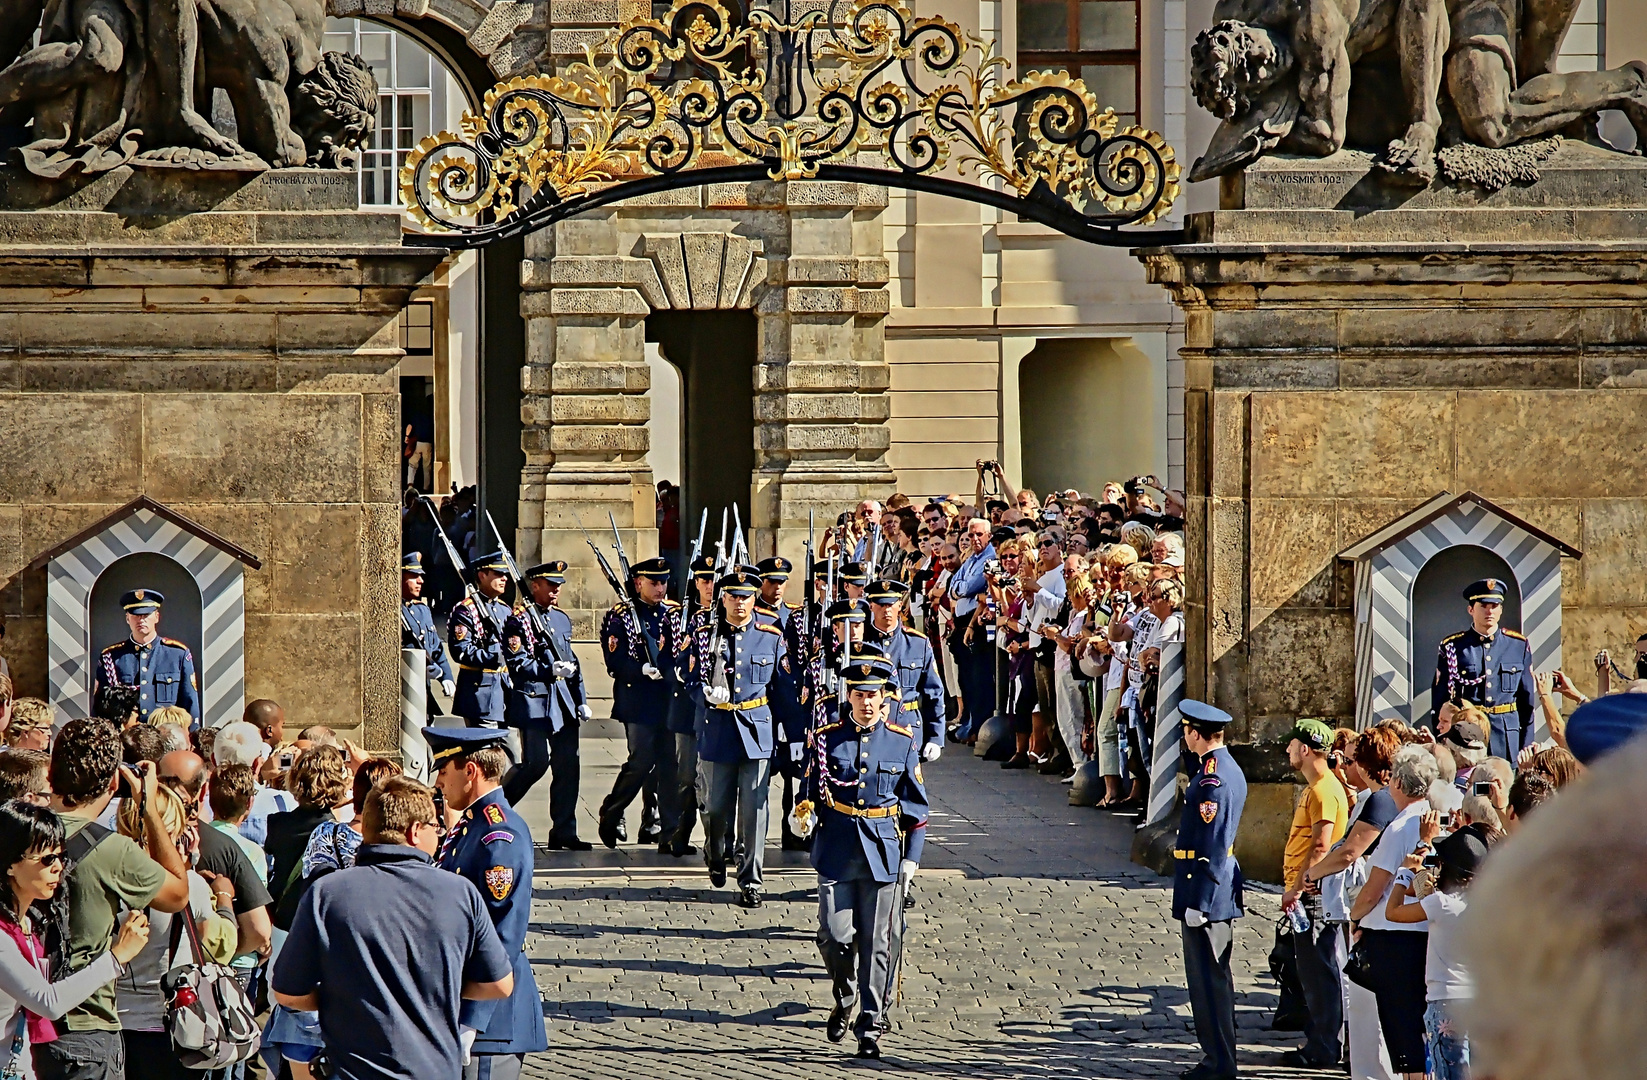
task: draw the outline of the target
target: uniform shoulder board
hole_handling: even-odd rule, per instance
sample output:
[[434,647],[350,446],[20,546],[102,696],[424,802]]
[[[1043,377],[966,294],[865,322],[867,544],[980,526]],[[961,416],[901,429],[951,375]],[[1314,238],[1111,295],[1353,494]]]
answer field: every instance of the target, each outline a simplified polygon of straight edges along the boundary
[[913,738],[913,733],[912,729],[892,722],[887,722],[886,726],[889,730],[907,737]]
[[681,606],[679,602],[665,597],[663,604],[666,608],[677,609]]
[[786,606],[793,611],[801,611],[804,605],[801,603],[786,603]]
[[102,653],[106,654],[122,648],[126,643],[123,641],[114,643],[102,650]]
[[187,653],[189,650],[187,644],[178,640],[164,637],[160,639],[166,644],[183,650]]
[[472,597],[466,596],[455,606],[460,607],[473,607],[474,605]]
[[815,730],[815,734],[821,734],[839,728],[843,726],[843,722],[837,721],[832,723],[826,724],[819,727]]
[[1457,640],[1465,636],[1465,632],[1461,631],[1442,639],[1441,643],[1444,644]]
[[1506,636],[1511,638],[1524,641],[1527,640],[1524,634],[1511,630],[1506,629],[1502,631]]
[[627,610],[627,603],[623,601],[618,601],[609,610],[613,613],[621,613]]
[[771,623],[758,622],[754,625],[759,629],[778,634],[782,633],[781,628]]

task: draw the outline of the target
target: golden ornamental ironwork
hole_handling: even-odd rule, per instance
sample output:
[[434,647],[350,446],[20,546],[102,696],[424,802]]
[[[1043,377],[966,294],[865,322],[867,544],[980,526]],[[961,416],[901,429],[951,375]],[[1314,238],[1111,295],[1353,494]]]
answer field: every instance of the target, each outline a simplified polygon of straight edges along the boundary
[[1097,243],[1133,243],[1120,226],[1149,224],[1169,212],[1179,193],[1179,167],[1170,146],[1154,131],[1126,125],[1068,72],[1034,72],[1015,80],[994,45],[939,17],[915,17],[901,0],[840,0],[800,11],[756,9],[741,23],[716,0],[676,0],[664,17],[631,19],[558,74],[517,77],[487,91],[480,114],[465,114],[458,132],[428,136],[413,150],[400,174],[403,199],[414,219],[435,234],[413,241],[464,247],[527,231],[596,206],[675,187],[732,180],[836,179],[933,191],[992,204]]

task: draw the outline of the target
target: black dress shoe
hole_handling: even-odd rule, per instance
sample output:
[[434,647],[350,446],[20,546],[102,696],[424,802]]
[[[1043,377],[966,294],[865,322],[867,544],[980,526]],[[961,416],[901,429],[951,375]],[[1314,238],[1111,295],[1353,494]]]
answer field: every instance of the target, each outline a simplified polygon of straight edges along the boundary
[[1306,1057],[1300,1049],[1287,1050],[1281,1055],[1280,1064],[1285,1067],[1304,1070],[1329,1071],[1338,1071],[1338,1064],[1314,1060]]
[[874,1035],[866,1033],[860,1036],[857,1051],[855,1056],[864,1059],[878,1059],[882,1056],[878,1043],[878,1038]]
[[713,886],[719,888],[726,884],[727,876],[726,865],[724,861],[711,861],[708,866],[709,877]]
[[549,850],[587,851],[592,850],[593,844],[574,837],[566,840],[559,840],[551,839],[546,845]]
[[1033,764],[1029,757],[1025,754],[1020,753],[1013,756],[1001,764],[1001,768],[1014,770],[1030,768]]
[[1237,1074],[1232,1072],[1228,1073],[1215,1072],[1202,1065],[1198,1065],[1181,1074],[1182,1080],[1237,1080]]
[[836,1006],[829,1015],[826,1034],[829,1041],[835,1044],[843,1041],[848,1029],[851,1013],[851,1006]]
[[1267,1030],[1298,1032],[1304,1031],[1308,1019],[1307,1014],[1296,1012],[1289,1012],[1284,1014],[1277,1014],[1267,1026]]
[[907,911],[913,909],[916,903],[914,895],[912,891],[906,891],[903,900],[903,909]]
[[753,886],[746,886],[741,890],[738,902],[741,907],[752,909],[762,907],[763,899],[761,892]]
[[622,822],[600,821],[598,825],[598,835],[601,842],[609,848],[616,848],[621,841],[625,839]]
[[651,830],[643,830],[640,834],[638,842],[643,845],[658,844],[663,843],[664,832],[660,829],[653,829]]
[[616,822],[615,832],[617,837],[620,842],[627,842],[629,838],[626,821],[620,817]]

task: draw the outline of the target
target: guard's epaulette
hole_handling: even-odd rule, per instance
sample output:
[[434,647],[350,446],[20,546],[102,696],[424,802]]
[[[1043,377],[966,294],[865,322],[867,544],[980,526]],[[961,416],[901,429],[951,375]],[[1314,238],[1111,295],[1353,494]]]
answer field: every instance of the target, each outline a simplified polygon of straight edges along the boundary
[[420,597],[403,601],[403,605],[424,604],[428,602],[424,599]]
[[838,721],[818,727],[814,733],[815,735],[827,732],[843,726],[843,721]]
[[161,640],[165,643],[171,646],[182,649],[186,652],[190,651],[187,644],[181,641],[174,639],[162,637]]
[[803,609],[804,605],[801,603],[786,603],[786,606],[793,611],[799,611]]
[[754,625],[759,629],[774,633],[781,634],[782,632],[781,628],[774,624],[770,623],[762,623],[758,622]]
[[105,654],[121,648],[126,645],[126,641],[120,641],[106,647],[102,652]]
[[889,721],[885,726],[890,730],[908,737],[913,738],[913,732],[911,728],[896,724]]
[[474,607],[473,598],[469,596],[465,596],[459,603],[457,606],[462,607]]
[[611,607],[610,611],[614,613],[620,613],[627,610],[627,603],[623,601],[618,601]]
[[664,598],[663,605],[668,608],[676,609],[681,606],[679,602],[668,598]]
[[1520,640],[1527,640],[1524,634],[1511,630],[1506,629],[1502,631],[1506,636]]
[[1441,643],[1444,644],[1457,640],[1465,636],[1466,631],[1462,631],[1441,639]]

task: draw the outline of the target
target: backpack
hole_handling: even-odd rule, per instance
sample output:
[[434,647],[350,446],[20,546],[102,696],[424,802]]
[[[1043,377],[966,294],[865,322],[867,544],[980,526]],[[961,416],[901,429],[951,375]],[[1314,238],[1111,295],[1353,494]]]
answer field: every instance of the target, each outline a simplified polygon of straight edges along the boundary
[[334,863],[327,865],[316,866],[308,876],[302,873],[303,860],[301,856],[293,865],[282,885],[282,890],[272,915],[272,923],[280,929],[289,931],[301,900],[315,882],[341,868],[342,854],[338,847],[337,834],[334,829],[330,839]]
[[[206,960],[202,950],[192,911],[187,907],[173,916],[170,951],[175,965],[161,976],[161,987],[165,997],[165,1026],[179,1063],[190,1070],[216,1070],[248,1059],[256,1053],[261,1039],[253,1005],[232,968]],[[180,963],[174,961],[182,934],[187,933],[191,957]]]

